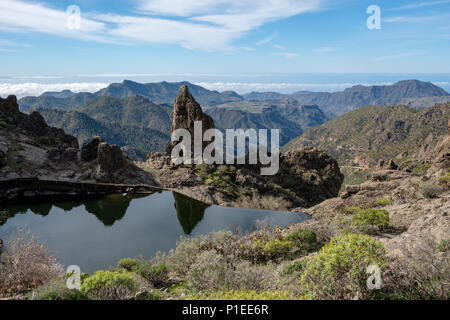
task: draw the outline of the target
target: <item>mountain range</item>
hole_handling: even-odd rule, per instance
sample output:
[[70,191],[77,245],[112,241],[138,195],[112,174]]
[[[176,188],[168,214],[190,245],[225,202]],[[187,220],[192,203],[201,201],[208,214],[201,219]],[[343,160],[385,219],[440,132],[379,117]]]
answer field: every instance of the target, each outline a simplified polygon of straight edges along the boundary
[[450,103],[443,103],[422,110],[418,110],[402,105],[384,106],[380,107],[366,106],[350,112],[319,126],[309,129],[303,134],[285,145],[282,150],[286,151],[307,146],[317,147],[330,155],[339,162],[341,166],[355,166],[365,168],[374,168],[380,160],[393,160],[402,168],[427,168],[428,159],[434,158],[433,150],[439,142],[447,133],[447,126],[450,116]]
[[280,144],[283,145],[302,134],[310,128],[320,125],[337,116],[365,105],[382,105],[406,103],[414,107],[421,108],[443,101],[450,100],[449,93],[433,84],[412,80],[402,81],[390,86],[355,86],[340,92],[331,93],[302,91],[287,95],[274,92],[259,93],[255,92],[241,96],[233,91],[217,92],[186,82],[171,83],[167,82],[141,84],[127,80],[121,83],[114,83],[95,93],[75,93],[69,90],[58,92],[47,92],[38,97],[26,97],[18,100],[22,111],[38,109],[50,125],[62,128],[83,142],[95,135],[100,135],[108,142],[127,148],[128,155],[135,159],[143,160],[147,151],[164,151],[166,143],[170,138],[170,132],[172,105],[180,86],[186,85],[207,114],[214,119],[216,127],[220,129],[280,129]]

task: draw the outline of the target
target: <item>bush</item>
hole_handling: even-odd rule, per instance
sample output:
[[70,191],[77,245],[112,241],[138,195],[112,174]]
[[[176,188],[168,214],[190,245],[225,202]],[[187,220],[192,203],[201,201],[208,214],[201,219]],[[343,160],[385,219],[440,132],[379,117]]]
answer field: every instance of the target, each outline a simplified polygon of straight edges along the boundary
[[137,266],[134,271],[145,279],[153,284],[153,285],[158,286],[162,285],[166,283],[168,279],[168,270],[165,264],[157,264],[153,265],[144,264]]
[[124,299],[133,293],[134,293],[137,287],[137,282],[135,278],[132,274],[125,270],[117,271],[103,271],[101,270],[96,272],[91,276],[84,280],[81,285],[81,292],[93,299],[106,300],[119,300]]
[[132,258],[124,258],[119,261],[117,265],[118,265],[118,267],[126,270],[129,271],[133,270],[138,264],[137,260]]
[[449,251],[450,247],[450,240],[446,240],[442,239],[439,244],[438,249],[441,252],[445,252]]
[[286,236],[285,240],[292,241],[296,249],[297,253],[304,254],[310,253],[316,251],[321,247],[317,240],[317,236],[315,230],[306,229],[308,230],[302,229],[298,229],[298,230]]
[[260,195],[255,193],[251,196],[241,196],[233,205],[233,206],[241,208],[258,209],[262,210],[283,211],[287,211],[293,206],[292,202],[282,197],[278,197],[270,195]]
[[361,210],[361,208],[359,207],[353,206],[349,206],[351,207],[348,207],[344,209],[344,213],[349,214],[353,214]]
[[352,218],[352,224],[361,230],[370,233],[374,231],[381,230],[389,227],[389,211],[382,209],[366,209],[358,211]]
[[5,247],[1,256],[0,271],[0,295],[5,296],[12,296],[29,292],[30,290],[46,283],[52,279],[62,276],[63,272],[62,266],[57,263],[57,258],[30,232],[32,231],[19,230],[14,236],[7,239],[5,243]]
[[450,186],[450,171],[446,173],[447,174],[439,178],[439,183],[443,185]]
[[186,277],[190,285],[196,290],[219,290],[224,284],[226,277],[226,264],[224,258],[213,250],[209,251],[205,251],[199,255],[197,259],[190,267]]
[[378,199],[377,201],[376,199],[376,204],[382,206],[388,206],[393,204],[393,201],[390,199]]
[[201,295],[197,298],[204,300],[295,300],[296,298],[291,292],[287,291],[264,291],[258,292],[254,290],[231,290],[227,291],[219,291]]
[[386,253],[385,248],[380,242],[373,240],[370,236],[350,233],[333,238],[330,242],[320,249],[317,255],[310,258],[306,264],[305,270],[300,279],[300,284],[306,295],[316,299],[351,299],[357,296],[362,299],[368,295],[366,284],[367,279],[366,268],[371,265],[376,265],[381,268],[385,265]]
[[293,262],[283,268],[282,274],[285,275],[290,275],[297,274],[303,272],[306,266],[307,259],[302,259]]
[[68,289],[66,283],[65,279],[59,279],[53,281],[47,285],[40,288],[35,292],[29,296],[29,299],[36,300],[86,300],[87,298],[81,291],[73,289]]
[[425,198],[430,199],[436,198],[441,194],[443,190],[441,186],[429,184],[426,184],[421,188],[421,192]]

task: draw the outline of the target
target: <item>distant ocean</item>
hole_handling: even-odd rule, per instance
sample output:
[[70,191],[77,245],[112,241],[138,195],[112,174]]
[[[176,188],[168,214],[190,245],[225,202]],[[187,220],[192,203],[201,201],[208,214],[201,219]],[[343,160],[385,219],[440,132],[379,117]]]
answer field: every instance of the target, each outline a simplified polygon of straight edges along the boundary
[[262,74],[109,74],[66,76],[0,76],[0,96],[4,97],[12,93],[19,97],[39,95],[47,91],[61,91],[67,89],[77,92],[85,91],[90,92],[95,92],[113,82],[121,82],[126,79],[142,83],[166,81],[171,82],[188,81],[211,90],[223,91],[232,90],[240,94],[248,93],[252,91],[273,91],[283,93],[290,93],[303,90],[331,92],[340,91],[355,85],[389,85],[401,80],[408,80],[412,79],[434,83],[450,93],[450,74],[316,74]]

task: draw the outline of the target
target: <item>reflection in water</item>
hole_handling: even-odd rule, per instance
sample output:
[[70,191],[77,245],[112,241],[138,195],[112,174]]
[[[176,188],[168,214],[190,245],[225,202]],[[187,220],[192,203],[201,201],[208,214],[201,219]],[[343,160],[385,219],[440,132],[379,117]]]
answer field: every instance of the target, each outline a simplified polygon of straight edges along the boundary
[[153,257],[158,251],[166,252],[174,248],[178,239],[182,236],[194,236],[221,230],[231,230],[235,225],[244,232],[249,231],[263,221],[273,226],[284,226],[302,221],[308,218],[306,215],[289,213],[210,206],[176,193],[165,191],[149,195],[113,195],[93,200],[61,202],[20,205],[11,205],[7,207],[0,207],[0,238],[4,238],[22,228],[31,229],[59,258],[63,265],[79,265],[84,272],[90,272],[116,265],[117,261],[123,258],[141,255],[147,258]]
[[205,210],[209,205],[203,203],[174,192],[173,194],[175,201],[175,208],[177,212],[178,221],[182,227],[185,234],[190,235],[197,224],[202,220],[204,216]]
[[106,226],[112,226],[117,221],[121,220],[126,214],[131,201],[134,199],[140,198],[148,196],[148,194],[138,195],[125,194],[123,195],[110,195],[98,200],[87,201],[85,204],[86,211],[94,215]]

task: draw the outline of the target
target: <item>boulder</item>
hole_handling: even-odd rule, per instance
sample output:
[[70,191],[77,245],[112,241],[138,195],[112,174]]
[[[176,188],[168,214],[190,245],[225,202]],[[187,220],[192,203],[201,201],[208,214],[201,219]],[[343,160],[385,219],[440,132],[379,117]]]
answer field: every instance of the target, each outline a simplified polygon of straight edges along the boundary
[[128,160],[125,156],[120,148],[116,145],[110,145],[105,142],[101,142],[98,146],[97,157],[96,180],[103,181],[114,182],[118,176],[129,169],[130,164]]
[[[192,140],[191,151],[193,156],[194,136],[194,121],[202,121],[202,136],[205,131],[214,127],[214,121],[209,115],[204,114],[200,106],[190,93],[188,87],[184,85],[181,87],[175,100],[174,107],[172,114],[172,122],[171,133],[178,129],[185,129],[190,132]],[[179,143],[179,141],[170,141],[166,149],[167,153],[170,157],[173,147]],[[210,142],[206,142],[202,144],[204,149]]]
[[102,138],[98,136],[95,136],[90,142],[83,144],[82,148],[81,149],[81,159],[84,161],[91,161],[97,158],[99,145],[104,142]]

